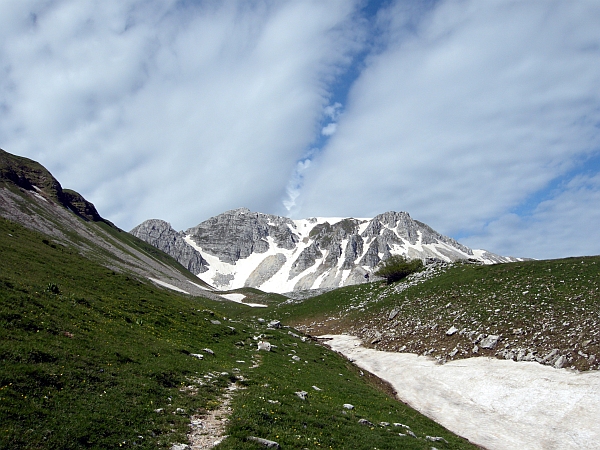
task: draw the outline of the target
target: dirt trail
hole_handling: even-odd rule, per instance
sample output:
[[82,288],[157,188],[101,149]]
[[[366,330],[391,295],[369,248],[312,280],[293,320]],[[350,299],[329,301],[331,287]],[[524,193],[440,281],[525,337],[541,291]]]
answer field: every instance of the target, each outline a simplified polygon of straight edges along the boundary
[[208,411],[204,414],[191,416],[191,430],[188,436],[191,450],[208,449],[212,448],[220,443],[228,436],[223,433],[229,421],[229,416],[231,412],[230,404],[234,394],[241,387],[235,383],[231,383],[221,398],[222,402],[217,409]]

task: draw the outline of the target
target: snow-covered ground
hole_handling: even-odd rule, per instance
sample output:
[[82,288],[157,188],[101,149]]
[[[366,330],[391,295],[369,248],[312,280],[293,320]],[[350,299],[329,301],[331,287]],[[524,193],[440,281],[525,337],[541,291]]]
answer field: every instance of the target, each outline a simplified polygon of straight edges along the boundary
[[[246,297],[244,294],[234,293],[229,294],[222,294],[219,296],[226,300],[245,305],[251,307],[266,307],[269,305],[254,303],[249,303],[241,301]],[[182,293],[189,294],[188,292],[173,285],[155,278],[148,277],[151,281],[163,287]],[[202,289],[207,289],[195,283],[191,283],[194,285]]]
[[246,297],[244,294],[235,293],[231,293],[233,294],[221,294],[221,298],[222,297],[228,300],[241,304],[252,307],[266,307],[269,305],[254,303],[245,303],[241,301]]
[[190,293],[186,291],[166,282],[150,277],[147,278],[151,280],[151,281],[159,285],[164,287],[181,293],[188,294]]
[[358,366],[391,383],[396,391],[398,398],[455,433],[489,450],[578,449],[600,449],[600,372],[575,373],[565,369],[556,369],[533,362],[518,362],[480,357],[453,361],[441,366],[432,359],[412,354],[385,352],[364,348],[357,337],[345,335],[328,335],[320,338],[332,338],[325,343],[350,359]]

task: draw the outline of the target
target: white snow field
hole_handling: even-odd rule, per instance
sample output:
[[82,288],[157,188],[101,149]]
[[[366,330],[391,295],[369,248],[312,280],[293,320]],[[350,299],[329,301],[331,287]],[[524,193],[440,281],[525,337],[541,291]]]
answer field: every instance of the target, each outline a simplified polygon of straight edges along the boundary
[[519,362],[480,357],[453,361],[440,366],[431,358],[405,353],[383,352],[363,347],[359,338],[346,335],[326,335],[319,338],[327,339],[326,344],[351,360],[358,366],[391,383],[399,399],[452,431],[489,450],[578,449],[600,449],[600,372],[579,373],[564,369],[556,369],[533,362]]
[[221,294],[220,296],[230,301],[231,301],[248,306],[253,307],[266,307],[269,305],[254,303],[245,303],[241,301],[246,297],[244,294],[234,293],[230,293],[232,294]]

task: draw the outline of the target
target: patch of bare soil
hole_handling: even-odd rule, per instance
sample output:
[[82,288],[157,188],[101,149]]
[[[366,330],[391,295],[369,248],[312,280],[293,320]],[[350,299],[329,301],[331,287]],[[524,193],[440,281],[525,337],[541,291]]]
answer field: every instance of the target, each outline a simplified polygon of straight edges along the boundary
[[193,415],[191,418],[191,430],[188,436],[191,450],[206,449],[210,449],[222,442],[227,436],[223,433],[229,421],[229,416],[231,413],[231,400],[236,390],[243,388],[238,385],[233,383],[229,385],[221,399],[221,403],[216,409],[208,411],[202,414]]

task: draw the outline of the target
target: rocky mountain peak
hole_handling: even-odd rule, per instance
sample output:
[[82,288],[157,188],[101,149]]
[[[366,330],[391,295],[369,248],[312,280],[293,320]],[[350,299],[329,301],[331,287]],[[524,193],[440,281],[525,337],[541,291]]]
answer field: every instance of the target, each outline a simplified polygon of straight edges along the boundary
[[160,249],[170,255],[178,255],[176,259],[191,272],[195,274],[200,274],[207,271],[207,263],[199,252],[191,246],[185,240],[185,234],[177,231],[172,228],[170,223],[157,219],[150,219],[139,225],[129,232],[133,235]]
[[366,274],[373,272],[377,264],[395,254],[401,254],[411,259],[417,258],[424,259],[431,258],[447,261],[474,259],[487,263],[507,261],[511,259],[481,251],[474,251],[452,239],[442,235],[423,223],[412,219],[408,213],[391,211],[378,215],[372,219],[338,218],[314,218],[298,220],[250,211],[246,208],[238,208],[215,216],[183,232],[176,232],[165,222],[145,222],[145,227],[133,229],[132,233],[169,253],[186,266],[190,250],[184,250],[183,242],[203,256],[202,271],[196,271],[203,280],[219,288],[230,289],[245,286],[255,287],[272,292],[287,292],[295,290],[335,287],[363,282]]

